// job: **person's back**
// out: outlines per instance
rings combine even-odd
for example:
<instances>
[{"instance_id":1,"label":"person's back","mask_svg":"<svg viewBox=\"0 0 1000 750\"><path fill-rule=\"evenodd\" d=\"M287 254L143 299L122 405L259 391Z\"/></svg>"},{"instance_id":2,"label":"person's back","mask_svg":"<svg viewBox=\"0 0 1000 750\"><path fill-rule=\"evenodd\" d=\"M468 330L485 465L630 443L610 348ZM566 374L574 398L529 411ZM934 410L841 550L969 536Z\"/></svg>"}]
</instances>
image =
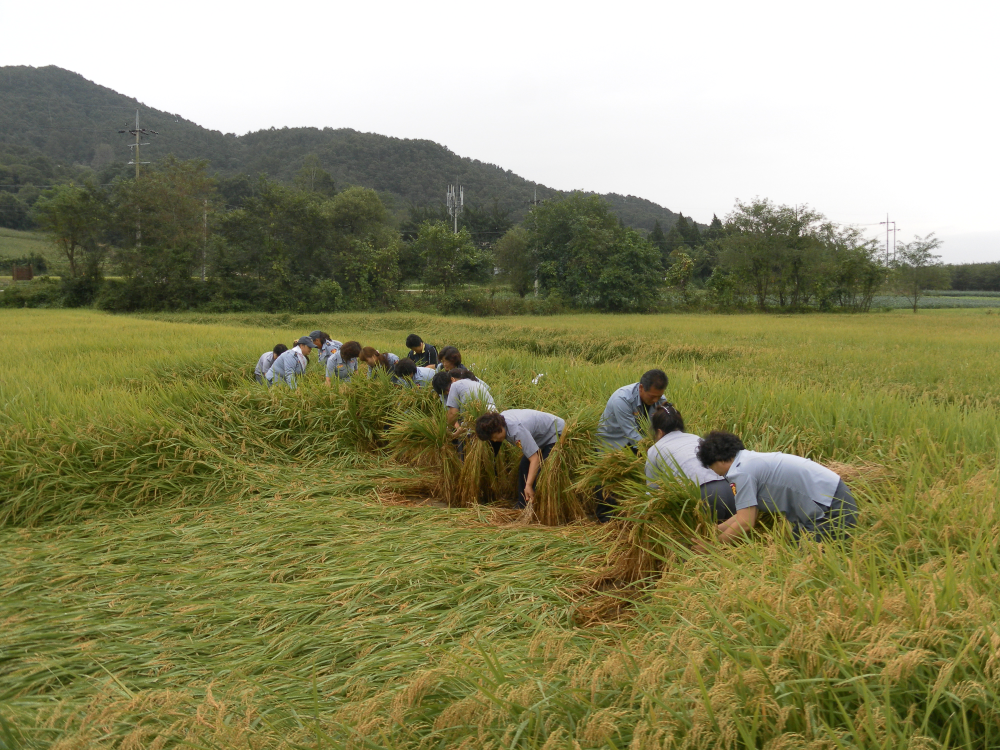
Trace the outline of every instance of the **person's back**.
<instances>
[{"instance_id":1,"label":"person's back","mask_svg":"<svg viewBox=\"0 0 1000 750\"><path fill-rule=\"evenodd\" d=\"M282 354L275 360L268 374L268 381L274 383L283 382L290 387L295 388L295 380L297 376L304 374L307 362L306 357L294 346Z\"/></svg>"},{"instance_id":2,"label":"person's back","mask_svg":"<svg viewBox=\"0 0 1000 750\"><path fill-rule=\"evenodd\" d=\"M465 404L469 402L479 400L489 411L495 411L495 405L489 387L481 380L464 379L455 381L451 384L445 406L449 408L455 408L462 412Z\"/></svg>"},{"instance_id":3,"label":"person's back","mask_svg":"<svg viewBox=\"0 0 1000 750\"><path fill-rule=\"evenodd\" d=\"M824 507L828 508L841 480L837 474L818 463L802 457L778 452L763 453L742 449L736 456L726 477L735 487L737 509L751 497L760 502L760 509L772 513L783 513L791 523L809 527L824 515Z\"/></svg>"},{"instance_id":4,"label":"person's back","mask_svg":"<svg viewBox=\"0 0 1000 750\"><path fill-rule=\"evenodd\" d=\"M268 372L271 368L276 358L273 351L267 351L262 354L259 359L254 371L254 374L257 381L262 383Z\"/></svg>"},{"instance_id":5,"label":"person's back","mask_svg":"<svg viewBox=\"0 0 1000 750\"><path fill-rule=\"evenodd\" d=\"M697 435L675 430L666 434L647 450L646 477L652 484L660 480L668 473L679 479L692 481L699 485L724 479L701 464L697 456L697 451L701 438Z\"/></svg>"},{"instance_id":6,"label":"person's back","mask_svg":"<svg viewBox=\"0 0 1000 750\"><path fill-rule=\"evenodd\" d=\"M422 387L425 386L429 386L436 372L433 367L417 366L415 374L413 376L413 382Z\"/></svg>"}]
</instances>

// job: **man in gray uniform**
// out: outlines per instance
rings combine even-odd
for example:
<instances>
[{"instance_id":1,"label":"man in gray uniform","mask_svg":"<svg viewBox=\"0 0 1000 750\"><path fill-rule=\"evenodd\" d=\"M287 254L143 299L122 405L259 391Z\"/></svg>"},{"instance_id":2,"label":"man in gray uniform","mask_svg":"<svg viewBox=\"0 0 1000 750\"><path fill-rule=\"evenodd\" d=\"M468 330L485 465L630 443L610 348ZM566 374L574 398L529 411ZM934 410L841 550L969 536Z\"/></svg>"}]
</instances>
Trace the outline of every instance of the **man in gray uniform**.
<instances>
[{"instance_id":1,"label":"man in gray uniform","mask_svg":"<svg viewBox=\"0 0 1000 750\"><path fill-rule=\"evenodd\" d=\"M635 448L643 437L640 428L642 421L648 422L655 406L667 403L664 394L669 380L662 370L652 369L643 374L639 382L621 387L614 392L608 401L600 422L597 434L602 450L616 450L626 445L631 446L636 453Z\"/></svg>"},{"instance_id":2,"label":"man in gray uniform","mask_svg":"<svg viewBox=\"0 0 1000 750\"><path fill-rule=\"evenodd\" d=\"M627 445L634 453L638 454L637 446L643 437L640 427L648 428L648 422L653 411L657 406L667 403L664 394L668 384L667 375L660 369L651 369L643 374L639 382L621 387L614 392L608 401L600 422L597 434L600 451L617 450ZM598 487L594 494L598 521L603 523L610 520L618 501L604 491L603 487Z\"/></svg>"},{"instance_id":3,"label":"man in gray uniform","mask_svg":"<svg viewBox=\"0 0 1000 750\"><path fill-rule=\"evenodd\" d=\"M855 500L841 478L834 472L811 460L784 453L762 453L746 450L740 438L730 432L714 431L704 437L698 448L698 457L702 465L729 480L735 499L736 514L718 525L719 540L725 544L738 541L755 526L760 508L772 514L781 513L790 522L796 539L807 533L819 541L846 537L856 524L858 508Z\"/></svg>"},{"instance_id":4,"label":"man in gray uniform","mask_svg":"<svg viewBox=\"0 0 1000 750\"><path fill-rule=\"evenodd\" d=\"M565 420L555 415L540 411L525 409L514 409L498 413L494 412L480 416L475 423L475 433L480 440L489 441L498 448L501 441L506 440L522 450L515 503L519 509L534 501L534 485L543 459L547 458L565 426Z\"/></svg>"}]
</instances>

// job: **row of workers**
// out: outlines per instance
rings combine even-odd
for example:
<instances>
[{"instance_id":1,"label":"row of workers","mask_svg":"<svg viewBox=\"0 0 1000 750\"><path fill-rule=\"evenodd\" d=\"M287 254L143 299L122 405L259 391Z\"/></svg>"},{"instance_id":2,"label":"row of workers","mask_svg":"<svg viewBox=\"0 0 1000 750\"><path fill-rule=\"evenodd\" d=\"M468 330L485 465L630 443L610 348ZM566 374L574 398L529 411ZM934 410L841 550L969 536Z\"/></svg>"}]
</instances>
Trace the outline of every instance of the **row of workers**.
<instances>
[{"instance_id":1,"label":"row of workers","mask_svg":"<svg viewBox=\"0 0 1000 750\"><path fill-rule=\"evenodd\" d=\"M789 522L796 536L809 535L817 539L844 537L856 524L858 504L838 474L810 459L774 451L771 454L747 450L739 437L727 431L713 431L702 437L687 433L678 407L666 401L667 375L657 368L645 372L639 381L619 388L609 398L597 429L599 452L628 448L637 453L645 425L653 428L655 443L647 450L646 479L654 488L660 481L694 482L717 519L720 542L735 542L755 527L759 513L781 514ZM265 353L257 367L262 371L266 356L273 355L271 370L263 372L269 384L277 378L294 388L294 374L304 372L306 356L315 347L326 362L327 383L333 375L347 380L357 370L358 357L372 368L385 368L397 382L419 386L430 384L447 410L447 419L457 442L464 434L459 421L464 410L473 400L488 410L478 418L473 429L478 439L493 443L496 449L504 440L521 450L516 500L519 507L534 501L534 487L541 466L566 426L561 416L530 409L497 410L489 386L462 365L461 354L455 347L443 347L441 355L416 334L408 335L406 358L385 355L355 342L340 345L321 331L302 337L290 351ZM614 516L616 499L602 489L598 489L598 517L603 522ZM303 369L294 373L290 383L284 367L275 373L275 366L291 353Z\"/></svg>"}]
</instances>

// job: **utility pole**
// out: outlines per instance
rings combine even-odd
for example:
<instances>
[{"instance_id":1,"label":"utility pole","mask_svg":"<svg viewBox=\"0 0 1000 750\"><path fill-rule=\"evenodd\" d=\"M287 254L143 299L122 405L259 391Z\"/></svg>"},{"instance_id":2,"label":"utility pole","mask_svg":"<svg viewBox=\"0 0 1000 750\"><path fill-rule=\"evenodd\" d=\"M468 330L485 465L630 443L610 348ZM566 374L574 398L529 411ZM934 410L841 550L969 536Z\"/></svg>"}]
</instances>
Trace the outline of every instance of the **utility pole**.
<instances>
[{"instance_id":1,"label":"utility pole","mask_svg":"<svg viewBox=\"0 0 1000 750\"><path fill-rule=\"evenodd\" d=\"M130 149L134 149L132 161L128 164L135 164L135 177L138 183L140 164L149 164L149 162L140 162L140 146L151 145L148 143L141 143L141 138L151 135L158 135L157 132L145 128L141 128L139 122L139 110L136 109L135 129L128 128L128 124L126 121L126 128L117 132L121 134L129 133L135 137L135 142L129 145ZM136 238L136 247L141 246L141 208L139 208L139 217L137 217Z\"/></svg>"},{"instance_id":2,"label":"utility pole","mask_svg":"<svg viewBox=\"0 0 1000 750\"><path fill-rule=\"evenodd\" d=\"M454 223L454 233L458 234L458 216L462 213L464 206L464 186L458 186L456 191L456 185L449 185L447 193L447 205L449 214L453 217Z\"/></svg>"},{"instance_id":3,"label":"utility pole","mask_svg":"<svg viewBox=\"0 0 1000 750\"><path fill-rule=\"evenodd\" d=\"M135 171L136 181L139 177L139 168L140 164L149 164L149 162L141 162L139 158L140 146L150 145L150 143L141 143L141 138L151 135L158 135L157 131L153 131L146 128L140 128L139 119L139 110L136 109L135 129L127 128L117 132L121 134L128 133L135 137L135 142L129 145L130 148L134 149L133 158L129 165L135 164Z\"/></svg>"},{"instance_id":4,"label":"utility pole","mask_svg":"<svg viewBox=\"0 0 1000 750\"><path fill-rule=\"evenodd\" d=\"M880 223L880 225L884 224L886 227L886 265L889 266L889 239L890 223L892 226L893 239L892 242L892 259L895 260L896 256L896 232L897 230L895 221L890 221L888 213L887 214L886 221Z\"/></svg>"},{"instance_id":5,"label":"utility pole","mask_svg":"<svg viewBox=\"0 0 1000 750\"><path fill-rule=\"evenodd\" d=\"M203 284L206 280L207 250L207 239L208 235L207 228L207 215L208 201L206 198L204 201L203 226L204 235L203 238L203 263L201 277Z\"/></svg>"}]
</instances>

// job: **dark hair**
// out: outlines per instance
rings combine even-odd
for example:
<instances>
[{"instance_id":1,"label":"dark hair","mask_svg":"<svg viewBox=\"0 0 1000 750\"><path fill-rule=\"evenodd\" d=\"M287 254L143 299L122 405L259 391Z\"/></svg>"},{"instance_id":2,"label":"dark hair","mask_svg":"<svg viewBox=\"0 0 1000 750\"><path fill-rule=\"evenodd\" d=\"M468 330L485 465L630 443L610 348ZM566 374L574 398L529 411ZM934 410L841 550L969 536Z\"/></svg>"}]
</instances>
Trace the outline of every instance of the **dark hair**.
<instances>
[{"instance_id":1,"label":"dark hair","mask_svg":"<svg viewBox=\"0 0 1000 750\"><path fill-rule=\"evenodd\" d=\"M320 348L327 342L332 340L330 336L325 332L320 332L319 341L320 339Z\"/></svg>"},{"instance_id":2,"label":"dark hair","mask_svg":"<svg viewBox=\"0 0 1000 750\"><path fill-rule=\"evenodd\" d=\"M358 357L362 348L359 342L355 341L349 341L344 343L340 350L341 357L344 362L349 361Z\"/></svg>"},{"instance_id":3,"label":"dark hair","mask_svg":"<svg viewBox=\"0 0 1000 750\"><path fill-rule=\"evenodd\" d=\"M439 360L442 362L446 361L452 364L453 367L462 364L462 358L458 349L453 346L445 346L439 353Z\"/></svg>"},{"instance_id":4,"label":"dark hair","mask_svg":"<svg viewBox=\"0 0 1000 750\"><path fill-rule=\"evenodd\" d=\"M288 346L278 343L273 349L273 354L275 358L276 358L288 350Z\"/></svg>"},{"instance_id":5,"label":"dark hair","mask_svg":"<svg viewBox=\"0 0 1000 750\"><path fill-rule=\"evenodd\" d=\"M400 358L397 362L394 368L395 374L399 377L412 377L416 375L417 367L413 360L406 358Z\"/></svg>"},{"instance_id":6,"label":"dark hair","mask_svg":"<svg viewBox=\"0 0 1000 750\"><path fill-rule=\"evenodd\" d=\"M683 432L685 428L683 418L681 414L674 405L668 402L662 407L657 408L654 412L651 418L651 425L655 431L662 431L665 435L675 431Z\"/></svg>"},{"instance_id":7,"label":"dark hair","mask_svg":"<svg viewBox=\"0 0 1000 750\"><path fill-rule=\"evenodd\" d=\"M452 379L459 380L470 380L475 382L479 382L479 380L472 371L460 365L459 365L446 372Z\"/></svg>"},{"instance_id":8,"label":"dark hair","mask_svg":"<svg viewBox=\"0 0 1000 750\"><path fill-rule=\"evenodd\" d=\"M645 372L642 376L639 382L645 392L651 389L660 390L666 390L668 383L668 377L661 369L652 369Z\"/></svg>"},{"instance_id":9,"label":"dark hair","mask_svg":"<svg viewBox=\"0 0 1000 750\"><path fill-rule=\"evenodd\" d=\"M373 358L377 358L380 354L376 348L369 346L365 346L361 348L358 356L366 360Z\"/></svg>"},{"instance_id":10,"label":"dark hair","mask_svg":"<svg viewBox=\"0 0 1000 750\"><path fill-rule=\"evenodd\" d=\"M489 412L478 417L475 423L475 433L478 438L483 441L489 441L493 435L502 429L506 430L506 422L502 414L495 412Z\"/></svg>"},{"instance_id":11,"label":"dark hair","mask_svg":"<svg viewBox=\"0 0 1000 750\"><path fill-rule=\"evenodd\" d=\"M409 334L405 340L405 344L408 348L412 350L423 342L422 338L416 334Z\"/></svg>"},{"instance_id":12,"label":"dark hair","mask_svg":"<svg viewBox=\"0 0 1000 750\"><path fill-rule=\"evenodd\" d=\"M378 356L373 368L389 372L393 366L390 361L388 353L383 353Z\"/></svg>"},{"instance_id":13,"label":"dark hair","mask_svg":"<svg viewBox=\"0 0 1000 750\"><path fill-rule=\"evenodd\" d=\"M431 384L434 391L438 394L443 395L450 390L452 379L450 372L444 371L436 373L432 379Z\"/></svg>"},{"instance_id":14,"label":"dark hair","mask_svg":"<svg viewBox=\"0 0 1000 750\"><path fill-rule=\"evenodd\" d=\"M708 468L716 462L734 460L738 452L746 448L739 437L732 433L724 431L715 430L708 433L699 443L696 455L703 466Z\"/></svg>"}]
</instances>

